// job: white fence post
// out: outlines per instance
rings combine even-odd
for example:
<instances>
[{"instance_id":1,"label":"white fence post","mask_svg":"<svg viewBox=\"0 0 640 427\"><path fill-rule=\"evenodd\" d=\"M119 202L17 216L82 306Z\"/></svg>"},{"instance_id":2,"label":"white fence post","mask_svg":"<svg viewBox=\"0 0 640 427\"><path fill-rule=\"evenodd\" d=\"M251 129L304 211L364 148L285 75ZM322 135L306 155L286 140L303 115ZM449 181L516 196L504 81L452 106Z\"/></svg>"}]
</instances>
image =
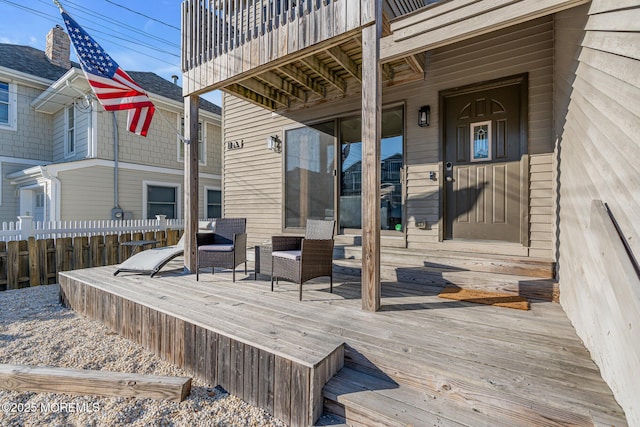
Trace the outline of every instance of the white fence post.
<instances>
[{"instance_id":1,"label":"white fence post","mask_svg":"<svg viewBox=\"0 0 640 427\"><path fill-rule=\"evenodd\" d=\"M156 215L157 223L159 232L160 231L166 231L167 229L167 224L166 215Z\"/></svg>"},{"instance_id":2,"label":"white fence post","mask_svg":"<svg viewBox=\"0 0 640 427\"><path fill-rule=\"evenodd\" d=\"M19 226L21 234L20 240L26 240L34 235L33 220L33 216L19 216Z\"/></svg>"}]
</instances>

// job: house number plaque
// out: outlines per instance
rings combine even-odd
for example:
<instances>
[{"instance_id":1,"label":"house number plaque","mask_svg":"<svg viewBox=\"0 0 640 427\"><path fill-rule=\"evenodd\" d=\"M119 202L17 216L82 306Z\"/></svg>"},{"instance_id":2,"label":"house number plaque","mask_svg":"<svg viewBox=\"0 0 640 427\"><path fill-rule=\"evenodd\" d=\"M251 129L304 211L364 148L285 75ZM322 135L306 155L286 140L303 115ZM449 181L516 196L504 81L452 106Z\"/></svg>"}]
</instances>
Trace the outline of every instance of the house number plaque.
<instances>
[{"instance_id":1,"label":"house number plaque","mask_svg":"<svg viewBox=\"0 0 640 427\"><path fill-rule=\"evenodd\" d=\"M244 144L243 145L243 140L239 140L241 141L230 141L226 142L227 151L228 150L233 150L242 149Z\"/></svg>"}]
</instances>

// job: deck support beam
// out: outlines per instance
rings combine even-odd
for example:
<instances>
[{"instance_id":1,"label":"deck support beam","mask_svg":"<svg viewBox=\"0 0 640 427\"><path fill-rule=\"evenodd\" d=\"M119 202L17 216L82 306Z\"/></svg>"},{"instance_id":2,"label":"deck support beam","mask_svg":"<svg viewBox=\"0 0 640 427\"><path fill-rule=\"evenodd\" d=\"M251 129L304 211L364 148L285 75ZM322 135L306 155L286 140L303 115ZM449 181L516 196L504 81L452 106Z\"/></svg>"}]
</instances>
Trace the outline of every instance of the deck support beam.
<instances>
[{"instance_id":1,"label":"deck support beam","mask_svg":"<svg viewBox=\"0 0 640 427\"><path fill-rule=\"evenodd\" d=\"M197 255L196 235L198 223L198 210L199 200L198 196L199 176L198 124L199 120L199 95L191 95L184 98L184 115L185 119L184 134L185 141L189 141L189 143L184 143L184 215L185 222L184 227L185 238L184 243L184 265L185 269L194 273L196 269Z\"/></svg>"},{"instance_id":2,"label":"deck support beam","mask_svg":"<svg viewBox=\"0 0 640 427\"><path fill-rule=\"evenodd\" d=\"M361 84L362 78L362 73L358 66L338 45L327 50L327 53L337 62L353 77Z\"/></svg>"},{"instance_id":3,"label":"deck support beam","mask_svg":"<svg viewBox=\"0 0 640 427\"><path fill-rule=\"evenodd\" d=\"M381 129L382 69L380 61L380 41L382 29L382 21L380 0L372 1L365 7L372 8L370 13L375 14L374 24L366 27L362 30L363 51L362 56L362 235L362 309L368 311L377 311L380 307L381 288L380 279L380 168L381 150L380 143Z\"/></svg>"}]
</instances>

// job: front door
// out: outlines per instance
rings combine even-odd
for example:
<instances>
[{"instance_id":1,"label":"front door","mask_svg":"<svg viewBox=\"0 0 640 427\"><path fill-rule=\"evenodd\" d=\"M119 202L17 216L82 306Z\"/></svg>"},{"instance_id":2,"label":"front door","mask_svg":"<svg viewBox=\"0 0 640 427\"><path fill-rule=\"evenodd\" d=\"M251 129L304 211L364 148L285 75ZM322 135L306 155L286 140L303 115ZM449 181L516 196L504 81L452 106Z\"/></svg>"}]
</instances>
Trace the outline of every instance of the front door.
<instances>
[{"instance_id":1,"label":"front door","mask_svg":"<svg viewBox=\"0 0 640 427\"><path fill-rule=\"evenodd\" d=\"M522 242L521 227L526 207L521 206L521 157L526 151L526 110L526 78L522 77L481 87L461 89L443 94L444 115L445 185L444 219L445 217L445 239L458 239L515 242Z\"/></svg>"}]
</instances>

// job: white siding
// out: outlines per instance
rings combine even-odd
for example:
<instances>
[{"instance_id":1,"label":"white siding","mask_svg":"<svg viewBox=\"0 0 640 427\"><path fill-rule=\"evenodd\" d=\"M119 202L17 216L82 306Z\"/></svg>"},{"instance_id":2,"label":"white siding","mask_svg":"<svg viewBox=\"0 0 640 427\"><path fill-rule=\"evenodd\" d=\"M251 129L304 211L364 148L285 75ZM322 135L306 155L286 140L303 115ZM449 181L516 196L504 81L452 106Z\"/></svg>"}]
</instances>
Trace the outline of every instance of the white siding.
<instances>
[{"instance_id":1,"label":"white siding","mask_svg":"<svg viewBox=\"0 0 640 427\"><path fill-rule=\"evenodd\" d=\"M640 425L640 383L637 376L640 371L640 281L635 273L624 274L632 267L616 232L604 233L596 226L600 218L592 208L593 200L601 200L609 205L636 259L640 259L640 140L638 136L640 132L640 32L640 6L637 1L617 1L599 0L592 2L590 6L558 14L556 21L556 122L560 145L559 252L559 274L561 303L626 413L630 425ZM623 257L615 257L607 246L623 253Z\"/></svg>"}]
</instances>

